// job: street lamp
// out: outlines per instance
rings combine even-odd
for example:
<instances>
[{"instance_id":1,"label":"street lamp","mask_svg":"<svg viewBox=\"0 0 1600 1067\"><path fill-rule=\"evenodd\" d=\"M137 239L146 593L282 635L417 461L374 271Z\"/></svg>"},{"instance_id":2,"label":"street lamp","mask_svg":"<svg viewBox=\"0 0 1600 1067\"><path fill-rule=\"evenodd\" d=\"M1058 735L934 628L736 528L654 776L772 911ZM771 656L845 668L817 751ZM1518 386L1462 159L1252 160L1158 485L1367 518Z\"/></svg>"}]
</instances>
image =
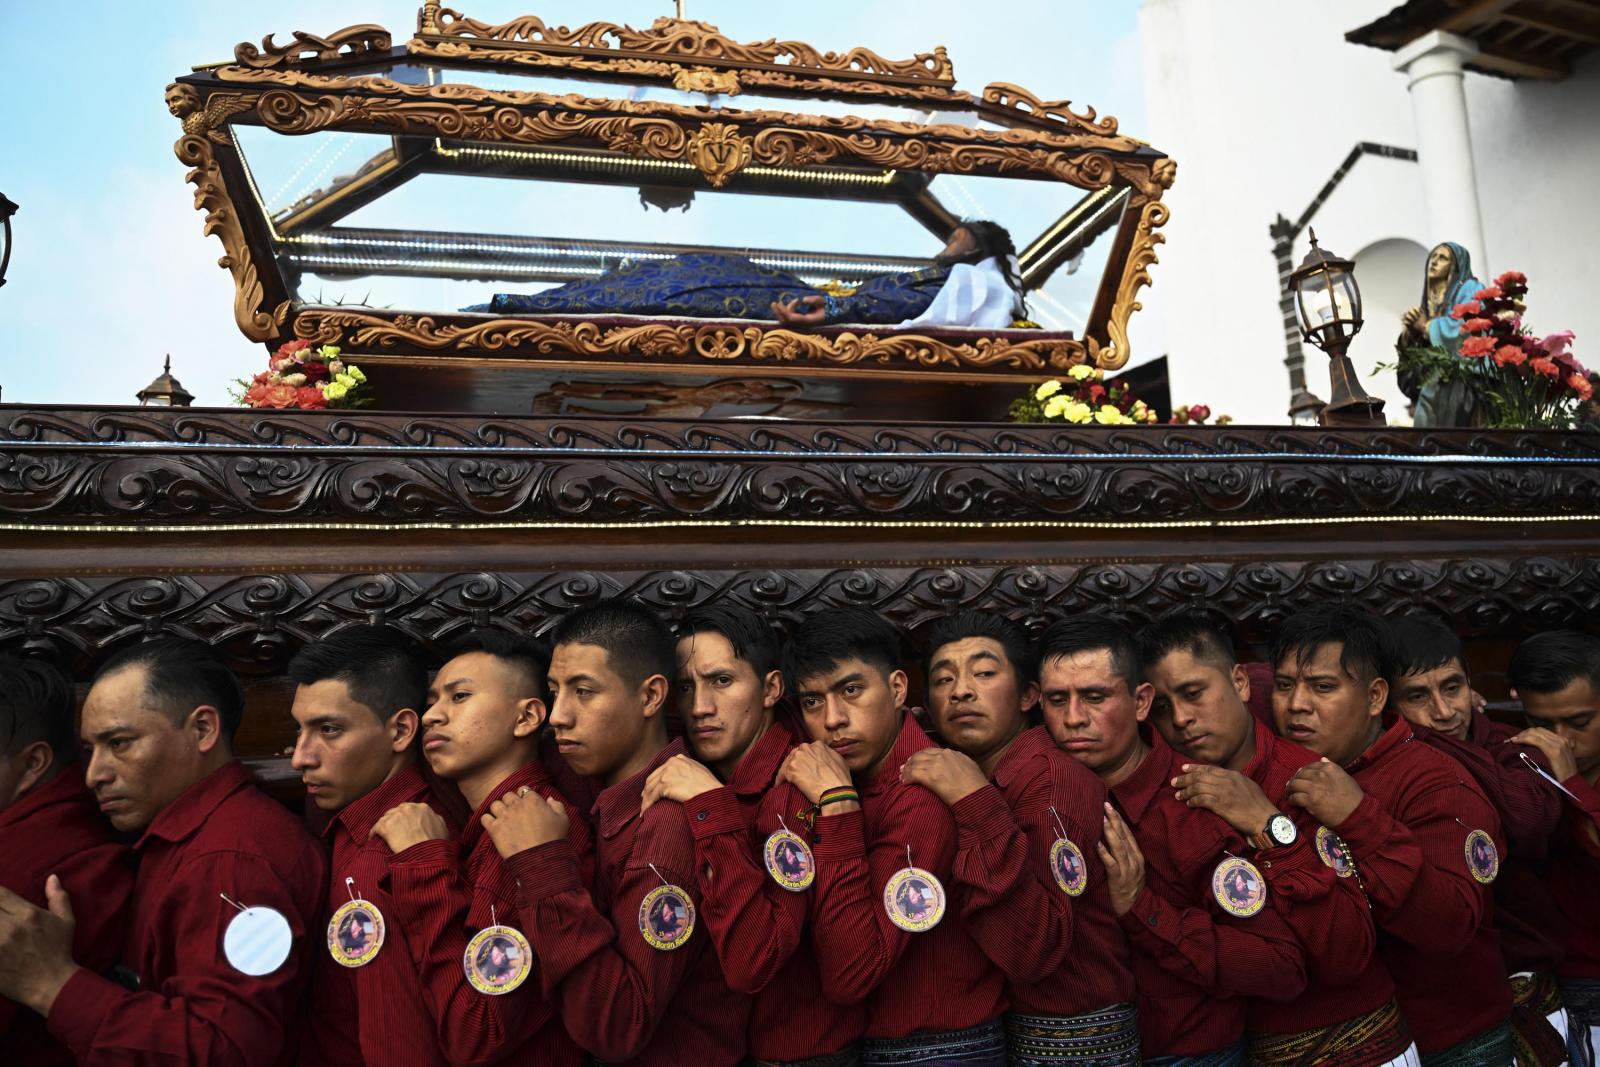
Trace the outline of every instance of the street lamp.
<instances>
[{"instance_id":1,"label":"street lamp","mask_svg":"<svg viewBox=\"0 0 1600 1067\"><path fill-rule=\"evenodd\" d=\"M1354 264L1320 248L1314 232L1310 231L1311 249L1299 267L1289 277L1289 287L1294 296L1303 338L1329 355L1332 397L1320 415L1321 425L1333 427L1386 426L1382 411L1384 400L1370 396L1363 390L1347 352L1348 346L1363 324L1360 292L1353 275Z\"/></svg>"},{"instance_id":2,"label":"street lamp","mask_svg":"<svg viewBox=\"0 0 1600 1067\"><path fill-rule=\"evenodd\" d=\"M0 285L4 284L13 244L12 237L11 218L18 209L17 205L0 193Z\"/></svg>"},{"instance_id":3,"label":"street lamp","mask_svg":"<svg viewBox=\"0 0 1600 1067\"><path fill-rule=\"evenodd\" d=\"M142 406L190 406L194 398L170 373L170 353L166 358L163 373L135 395Z\"/></svg>"}]
</instances>

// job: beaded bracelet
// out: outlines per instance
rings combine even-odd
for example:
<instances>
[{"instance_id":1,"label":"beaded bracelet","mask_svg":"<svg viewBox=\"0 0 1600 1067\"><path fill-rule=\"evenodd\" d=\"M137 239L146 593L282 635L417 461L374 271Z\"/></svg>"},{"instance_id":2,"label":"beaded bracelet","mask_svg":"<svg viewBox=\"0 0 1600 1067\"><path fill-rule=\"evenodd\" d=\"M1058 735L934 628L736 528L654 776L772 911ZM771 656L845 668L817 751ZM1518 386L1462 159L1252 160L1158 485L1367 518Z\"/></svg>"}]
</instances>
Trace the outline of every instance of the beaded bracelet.
<instances>
[{"instance_id":1,"label":"beaded bracelet","mask_svg":"<svg viewBox=\"0 0 1600 1067\"><path fill-rule=\"evenodd\" d=\"M819 798L818 802L797 812L797 816L808 829L813 829L816 817L821 813L822 806L830 803L851 801L859 804L861 798L854 787L834 787L824 792Z\"/></svg>"}]
</instances>

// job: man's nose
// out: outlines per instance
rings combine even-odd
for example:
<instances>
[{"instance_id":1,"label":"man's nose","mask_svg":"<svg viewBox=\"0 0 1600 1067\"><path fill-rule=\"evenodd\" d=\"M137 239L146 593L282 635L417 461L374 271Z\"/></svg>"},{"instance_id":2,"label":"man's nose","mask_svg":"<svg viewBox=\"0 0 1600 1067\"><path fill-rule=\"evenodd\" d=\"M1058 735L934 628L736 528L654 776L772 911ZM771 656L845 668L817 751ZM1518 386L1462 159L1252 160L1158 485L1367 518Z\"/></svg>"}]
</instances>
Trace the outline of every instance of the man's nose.
<instances>
[{"instance_id":1,"label":"man's nose","mask_svg":"<svg viewBox=\"0 0 1600 1067\"><path fill-rule=\"evenodd\" d=\"M1087 726L1089 721L1086 706L1077 696L1070 696L1065 705L1064 722L1067 726L1077 727Z\"/></svg>"},{"instance_id":2,"label":"man's nose","mask_svg":"<svg viewBox=\"0 0 1600 1067\"><path fill-rule=\"evenodd\" d=\"M1309 713L1312 709L1312 693L1310 687L1303 683L1296 683L1290 694L1289 706L1292 711Z\"/></svg>"},{"instance_id":3,"label":"man's nose","mask_svg":"<svg viewBox=\"0 0 1600 1067\"><path fill-rule=\"evenodd\" d=\"M313 768L318 764L312 751L310 735L303 732L297 735L291 759L291 767L298 771L302 771Z\"/></svg>"},{"instance_id":4,"label":"man's nose","mask_svg":"<svg viewBox=\"0 0 1600 1067\"><path fill-rule=\"evenodd\" d=\"M825 695L824 718L824 727L831 732L845 728L849 723L849 717L847 708L844 702L834 694Z\"/></svg>"}]
</instances>

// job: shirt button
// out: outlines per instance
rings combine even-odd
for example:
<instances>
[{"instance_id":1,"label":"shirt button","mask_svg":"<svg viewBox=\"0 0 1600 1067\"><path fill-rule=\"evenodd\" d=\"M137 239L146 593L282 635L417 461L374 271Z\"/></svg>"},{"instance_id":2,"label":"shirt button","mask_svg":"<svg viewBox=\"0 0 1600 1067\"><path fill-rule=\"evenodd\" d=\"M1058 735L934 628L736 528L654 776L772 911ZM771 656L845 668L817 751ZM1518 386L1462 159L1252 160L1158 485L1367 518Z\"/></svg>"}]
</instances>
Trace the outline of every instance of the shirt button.
<instances>
[{"instance_id":1,"label":"shirt button","mask_svg":"<svg viewBox=\"0 0 1600 1067\"><path fill-rule=\"evenodd\" d=\"M1146 919L1147 925L1153 928L1157 926L1157 919L1153 916Z\"/></svg>"},{"instance_id":2,"label":"shirt button","mask_svg":"<svg viewBox=\"0 0 1600 1067\"><path fill-rule=\"evenodd\" d=\"M708 815L707 811L702 809L696 813L696 817L697 821L705 821Z\"/></svg>"}]
</instances>

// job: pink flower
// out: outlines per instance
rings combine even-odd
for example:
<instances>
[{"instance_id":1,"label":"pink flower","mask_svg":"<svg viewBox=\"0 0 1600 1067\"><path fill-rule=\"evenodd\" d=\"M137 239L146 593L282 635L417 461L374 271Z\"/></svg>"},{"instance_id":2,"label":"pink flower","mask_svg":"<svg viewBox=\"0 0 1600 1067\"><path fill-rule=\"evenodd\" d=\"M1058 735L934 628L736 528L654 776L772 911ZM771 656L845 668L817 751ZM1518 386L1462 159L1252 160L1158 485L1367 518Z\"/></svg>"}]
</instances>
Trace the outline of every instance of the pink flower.
<instances>
[{"instance_id":1,"label":"pink flower","mask_svg":"<svg viewBox=\"0 0 1600 1067\"><path fill-rule=\"evenodd\" d=\"M1574 338L1574 331L1568 330L1548 335L1538 343L1553 356L1565 355Z\"/></svg>"},{"instance_id":2,"label":"pink flower","mask_svg":"<svg viewBox=\"0 0 1600 1067\"><path fill-rule=\"evenodd\" d=\"M1201 404L1189 405L1188 411L1189 417L1194 421L1198 423L1202 423L1211 416L1211 410L1207 405Z\"/></svg>"}]
</instances>

